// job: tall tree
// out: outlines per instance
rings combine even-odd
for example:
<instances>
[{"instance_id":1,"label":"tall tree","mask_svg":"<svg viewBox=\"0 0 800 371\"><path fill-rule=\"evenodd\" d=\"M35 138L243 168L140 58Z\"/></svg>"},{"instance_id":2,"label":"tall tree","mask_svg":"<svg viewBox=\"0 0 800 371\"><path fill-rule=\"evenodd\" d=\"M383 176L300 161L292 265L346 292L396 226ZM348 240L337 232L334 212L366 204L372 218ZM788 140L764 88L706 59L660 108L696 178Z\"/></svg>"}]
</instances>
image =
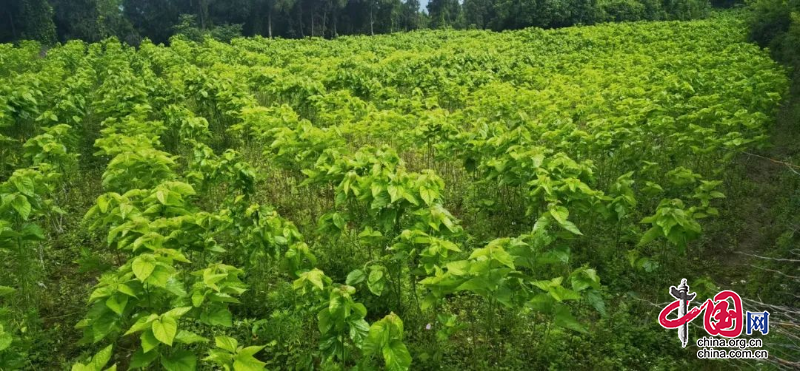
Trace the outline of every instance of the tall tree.
<instances>
[{"instance_id":1,"label":"tall tree","mask_svg":"<svg viewBox=\"0 0 800 371\"><path fill-rule=\"evenodd\" d=\"M331 4L331 17L333 29L331 35L333 38L338 37L338 31L337 27L338 23L338 19L340 18L341 12L347 5L349 1L347 0L328 0Z\"/></svg>"},{"instance_id":2,"label":"tall tree","mask_svg":"<svg viewBox=\"0 0 800 371\"><path fill-rule=\"evenodd\" d=\"M401 20L403 13L403 3L399 0L380 0L378 8L379 12L378 18L380 26L381 24L380 32L385 33L391 33L401 29Z\"/></svg>"},{"instance_id":3,"label":"tall tree","mask_svg":"<svg viewBox=\"0 0 800 371\"><path fill-rule=\"evenodd\" d=\"M20 28L19 20L19 5L21 5L18 0L0 0L0 42L8 42L17 40L19 37L19 26Z\"/></svg>"},{"instance_id":4,"label":"tall tree","mask_svg":"<svg viewBox=\"0 0 800 371\"><path fill-rule=\"evenodd\" d=\"M249 21L250 14L257 10L252 0L204 0L208 1L207 14L207 19L205 23L206 29L210 29L215 26L238 24L243 24Z\"/></svg>"},{"instance_id":5,"label":"tall tree","mask_svg":"<svg viewBox=\"0 0 800 371\"><path fill-rule=\"evenodd\" d=\"M90 42L95 42L102 38L98 22L99 16L96 0L51 0L50 3L54 10L54 20L59 40L64 41L71 39L81 39Z\"/></svg>"},{"instance_id":6,"label":"tall tree","mask_svg":"<svg viewBox=\"0 0 800 371\"><path fill-rule=\"evenodd\" d=\"M157 43L166 43L174 32L174 28L179 22L179 18L182 9L176 1L164 0L123 0L123 11L125 16L142 37L146 37Z\"/></svg>"},{"instance_id":7,"label":"tall tree","mask_svg":"<svg viewBox=\"0 0 800 371\"><path fill-rule=\"evenodd\" d=\"M488 28L491 20L495 17L494 0L464 0L463 9L465 16L466 26L473 26L480 29L484 29Z\"/></svg>"},{"instance_id":8,"label":"tall tree","mask_svg":"<svg viewBox=\"0 0 800 371\"><path fill-rule=\"evenodd\" d=\"M370 35L374 35L375 12L375 8L379 5L380 0L362 0L362 4L366 4L368 8L369 14L369 33Z\"/></svg>"},{"instance_id":9,"label":"tall tree","mask_svg":"<svg viewBox=\"0 0 800 371\"><path fill-rule=\"evenodd\" d=\"M271 0L274 4L273 9L277 14L281 14L288 17L291 11L299 1L295 0ZM270 17L270 29L269 36L272 37L272 17Z\"/></svg>"},{"instance_id":10,"label":"tall tree","mask_svg":"<svg viewBox=\"0 0 800 371\"><path fill-rule=\"evenodd\" d=\"M139 38L128 19L124 17L123 10L123 0L96 0L97 18L98 27L101 38L105 38L115 36L124 41L132 43Z\"/></svg>"},{"instance_id":11,"label":"tall tree","mask_svg":"<svg viewBox=\"0 0 800 371\"><path fill-rule=\"evenodd\" d=\"M459 28L458 21L461 11L461 7L458 0L431 0L427 6L428 12L430 16L432 28L443 28L448 27Z\"/></svg>"},{"instance_id":12,"label":"tall tree","mask_svg":"<svg viewBox=\"0 0 800 371\"><path fill-rule=\"evenodd\" d=\"M403 4L402 11L401 26L405 31L414 30L420 28L420 4L419 0L406 0Z\"/></svg>"},{"instance_id":13,"label":"tall tree","mask_svg":"<svg viewBox=\"0 0 800 371\"><path fill-rule=\"evenodd\" d=\"M56 43L56 28L53 19L54 12L50 4L45 0L23 0L20 12L20 23L22 27L21 37L25 39L36 40L46 45L51 45Z\"/></svg>"},{"instance_id":14,"label":"tall tree","mask_svg":"<svg viewBox=\"0 0 800 371\"><path fill-rule=\"evenodd\" d=\"M197 14L200 23L200 27L202 30L206 30L208 25L209 13L209 2L212 0L189 0L189 5L194 7L195 14Z\"/></svg>"}]
</instances>

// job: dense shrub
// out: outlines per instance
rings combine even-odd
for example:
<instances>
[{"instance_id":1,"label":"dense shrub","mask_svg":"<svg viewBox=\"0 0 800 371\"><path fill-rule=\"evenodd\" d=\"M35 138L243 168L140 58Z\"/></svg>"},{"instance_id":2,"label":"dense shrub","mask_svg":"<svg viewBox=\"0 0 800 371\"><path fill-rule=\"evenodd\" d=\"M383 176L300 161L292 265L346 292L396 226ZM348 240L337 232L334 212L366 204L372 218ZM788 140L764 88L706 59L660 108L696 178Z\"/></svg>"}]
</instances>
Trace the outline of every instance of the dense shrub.
<instances>
[{"instance_id":1,"label":"dense shrub","mask_svg":"<svg viewBox=\"0 0 800 371\"><path fill-rule=\"evenodd\" d=\"M710 9L710 3L706 0L665 0L663 3L663 7L669 19L682 20L686 20L705 17Z\"/></svg>"},{"instance_id":2,"label":"dense shrub","mask_svg":"<svg viewBox=\"0 0 800 371\"><path fill-rule=\"evenodd\" d=\"M604 20L609 21L634 21L643 19L645 12L645 6L641 3L635 0L609 0L601 3L600 6L604 16Z\"/></svg>"},{"instance_id":3,"label":"dense shrub","mask_svg":"<svg viewBox=\"0 0 800 371\"><path fill-rule=\"evenodd\" d=\"M603 0L598 4L601 15L601 20L618 22L625 21L650 20L686 20L706 17L712 5L706 0Z\"/></svg>"},{"instance_id":4,"label":"dense shrub","mask_svg":"<svg viewBox=\"0 0 800 371\"><path fill-rule=\"evenodd\" d=\"M749 3L751 12L749 20L750 28L750 38L763 47L768 47L775 40L788 31L791 21L791 7L787 1L783 0L756 0Z\"/></svg>"},{"instance_id":5,"label":"dense shrub","mask_svg":"<svg viewBox=\"0 0 800 371\"><path fill-rule=\"evenodd\" d=\"M242 36L243 24L227 24L213 27L207 30L204 30L199 27L196 17L192 15L187 15L185 14L181 16L181 22L174 27L175 35L179 35L195 42L201 42L207 34L218 41L229 42L234 38Z\"/></svg>"},{"instance_id":6,"label":"dense shrub","mask_svg":"<svg viewBox=\"0 0 800 371\"><path fill-rule=\"evenodd\" d=\"M800 79L800 38L800 0L755 0L748 3L750 12L748 20L750 32L749 37L761 46L769 48L775 58L793 68L795 85L796 88Z\"/></svg>"}]
</instances>

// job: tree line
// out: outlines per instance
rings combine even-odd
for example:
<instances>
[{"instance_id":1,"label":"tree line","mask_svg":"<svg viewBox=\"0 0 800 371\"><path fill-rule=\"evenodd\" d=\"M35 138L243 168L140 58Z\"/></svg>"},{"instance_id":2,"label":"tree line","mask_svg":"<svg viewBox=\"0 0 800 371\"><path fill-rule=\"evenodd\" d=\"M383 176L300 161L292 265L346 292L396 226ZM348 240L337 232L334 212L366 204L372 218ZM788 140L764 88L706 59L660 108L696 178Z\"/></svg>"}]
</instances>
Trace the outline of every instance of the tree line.
<instances>
[{"instance_id":1,"label":"tree line","mask_svg":"<svg viewBox=\"0 0 800 371\"><path fill-rule=\"evenodd\" d=\"M237 36L254 36L294 38L311 37L333 38L342 35L387 33L425 28L486 29L497 30L516 29L533 26L547 28L612 21L691 19L705 16L712 4L705 0L431 0L423 10L418 0L0 0L0 43L29 39L48 44L76 39L92 42L112 36L134 45L147 38L157 43L165 43L176 33L200 40L205 34L225 41ZM714 6L731 5L734 0L714 0Z\"/></svg>"},{"instance_id":2,"label":"tree line","mask_svg":"<svg viewBox=\"0 0 800 371\"><path fill-rule=\"evenodd\" d=\"M793 79L793 94L800 97L800 0L754 0L748 5L751 11L748 19L750 39L762 46L768 48L775 59L791 67Z\"/></svg>"}]
</instances>

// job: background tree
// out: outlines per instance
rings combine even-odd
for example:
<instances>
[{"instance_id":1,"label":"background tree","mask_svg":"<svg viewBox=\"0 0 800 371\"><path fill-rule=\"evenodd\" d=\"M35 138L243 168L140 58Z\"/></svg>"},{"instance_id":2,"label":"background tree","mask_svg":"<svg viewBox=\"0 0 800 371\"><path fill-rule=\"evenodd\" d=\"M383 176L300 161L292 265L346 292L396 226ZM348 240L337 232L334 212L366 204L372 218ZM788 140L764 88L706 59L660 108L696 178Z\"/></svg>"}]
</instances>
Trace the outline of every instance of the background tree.
<instances>
[{"instance_id":1,"label":"background tree","mask_svg":"<svg viewBox=\"0 0 800 371\"><path fill-rule=\"evenodd\" d=\"M465 14L466 27L476 27L474 28L484 29L488 28L490 21L495 17L494 0L464 0L463 11Z\"/></svg>"},{"instance_id":2,"label":"background tree","mask_svg":"<svg viewBox=\"0 0 800 371\"><path fill-rule=\"evenodd\" d=\"M19 8L20 2L12 0L0 0L0 41L6 41L17 40L19 37Z\"/></svg>"},{"instance_id":3,"label":"background tree","mask_svg":"<svg viewBox=\"0 0 800 371\"><path fill-rule=\"evenodd\" d=\"M418 0L407 0L402 4L402 9L401 26L404 30L408 31L413 30L420 28L421 19L419 8L420 10L420 4Z\"/></svg>"},{"instance_id":4,"label":"background tree","mask_svg":"<svg viewBox=\"0 0 800 371\"><path fill-rule=\"evenodd\" d=\"M459 28L457 23L461 10L461 6L457 0L432 0L427 4L427 9L431 20L430 24L432 28L444 28L448 27Z\"/></svg>"},{"instance_id":5,"label":"background tree","mask_svg":"<svg viewBox=\"0 0 800 371\"><path fill-rule=\"evenodd\" d=\"M331 35L333 38L338 37L338 31L337 26L338 22L341 12L347 5L349 1L347 0L328 0L330 4L331 14L332 27L333 27Z\"/></svg>"},{"instance_id":6,"label":"background tree","mask_svg":"<svg viewBox=\"0 0 800 371\"><path fill-rule=\"evenodd\" d=\"M295 38L309 36L334 38L340 35L387 33L425 28L461 28L470 27L495 30L516 29L532 26L550 28L609 21L688 19L706 16L709 5L708 0L462 0L432 0L426 4L427 13L420 10L420 0L117 0L0 0L0 42L34 39L50 44L57 40L63 42L74 38L92 42L114 36L127 43L137 45L141 39L147 38L157 43L167 43L175 33L209 35L220 40L228 40L239 35ZM721 7L741 0L718 0Z\"/></svg>"},{"instance_id":7,"label":"background tree","mask_svg":"<svg viewBox=\"0 0 800 371\"><path fill-rule=\"evenodd\" d=\"M148 38L154 42L159 43L166 43L174 31L174 27L180 22L179 17L182 11L174 1L148 0L123 0L123 11L124 15L130 22L139 35Z\"/></svg>"},{"instance_id":8,"label":"background tree","mask_svg":"<svg viewBox=\"0 0 800 371\"><path fill-rule=\"evenodd\" d=\"M91 0L53 0L51 3L54 10L54 20L59 40L63 41L71 39L81 39L90 42L94 42L100 40L103 36L98 22L100 18L97 5L99 1Z\"/></svg>"},{"instance_id":9,"label":"background tree","mask_svg":"<svg viewBox=\"0 0 800 371\"><path fill-rule=\"evenodd\" d=\"M221 26L239 24L244 24L250 20L250 14L256 10L252 0L204 0L209 1L208 6L208 11L205 22L201 22L201 27L205 30L209 30L217 26Z\"/></svg>"},{"instance_id":10,"label":"background tree","mask_svg":"<svg viewBox=\"0 0 800 371\"><path fill-rule=\"evenodd\" d=\"M51 45L56 43L56 28L53 19L54 12L50 4L45 0L23 0L20 10L20 16L19 21L22 26L21 37L25 39L36 40L46 45Z\"/></svg>"},{"instance_id":11,"label":"background tree","mask_svg":"<svg viewBox=\"0 0 800 371\"><path fill-rule=\"evenodd\" d=\"M399 0L378 0L376 20L379 27L378 28L378 33L391 33L402 29L401 24L401 19L403 15L403 3Z\"/></svg>"},{"instance_id":12,"label":"background tree","mask_svg":"<svg viewBox=\"0 0 800 371\"><path fill-rule=\"evenodd\" d=\"M132 44L137 43L139 39L138 34L123 13L123 0L96 0L97 22L98 30L101 38L105 38L115 36L121 40Z\"/></svg>"}]
</instances>

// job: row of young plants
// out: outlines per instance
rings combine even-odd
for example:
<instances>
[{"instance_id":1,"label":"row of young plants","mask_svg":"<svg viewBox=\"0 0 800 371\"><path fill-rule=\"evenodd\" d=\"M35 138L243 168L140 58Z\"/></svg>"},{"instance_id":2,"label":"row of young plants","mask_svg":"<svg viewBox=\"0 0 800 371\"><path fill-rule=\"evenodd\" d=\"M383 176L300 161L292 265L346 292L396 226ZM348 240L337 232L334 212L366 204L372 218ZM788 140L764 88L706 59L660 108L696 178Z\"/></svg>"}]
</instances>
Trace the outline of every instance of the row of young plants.
<instances>
[{"instance_id":1,"label":"row of young plants","mask_svg":"<svg viewBox=\"0 0 800 371\"><path fill-rule=\"evenodd\" d=\"M314 266L318 260L292 223L281 218L270 208L251 204L244 213L251 219L242 229L243 238L238 241L241 246L237 254L244 262L247 271L264 281L273 280L275 261L280 262L280 269L294 280L292 287L302 301L292 308L297 312L310 314L316 318L319 340L319 356L317 361L326 367L355 364L364 367L372 363L374 359L382 359L387 369L406 369L410 366L411 358L403 341L403 321L391 311L371 325L366 321L367 311L365 305L355 300L356 287L350 286L359 283L348 279L346 284L336 283L321 270ZM241 112L264 112L254 105L255 101L249 93L228 94L224 89L231 87L224 80L216 79L200 70L193 70L191 74L185 74L185 61L172 65L188 90L194 93L195 103L202 110L224 122L235 122ZM245 129L245 124L235 125L233 134ZM265 120L271 120L271 114L258 116Z\"/></svg>"},{"instance_id":2,"label":"row of young plants","mask_svg":"<svg viewBox=\"0 0 800 371\"><path fill-rule=\"evenodd\" d=\"M38 43L23 43L20 47L4 50L2 74L8 83L3 85L0 101L0 193L0 254L3 258L3 273L0 278L0 369L14 369L34 366L30 356L41 334L43 322L40 316L43 298L47 295L43 276L52 264L46 256L53 238L64 231L65 208L78 167L78 134L76 130L86 114L84 96L91 84L87 76L92 69L84 59L84 44L72 43L53 51L47 63L38 59L39 47Z\"/></svg>"},{"instance_id":3,"label":"row of young plants","mask_svg":"<svg viewBox=\"0 0 800 371\"><path fill-rule=\"evenodd\" d=\"M263 347L238 347L235 339L224 335L224 329L234 325L228 303L238 303L237 297L246 292L247 286L240 279L246 271L219 262L225 259L241 261L247 269L258 270L279 260L286 276L295 278L294 286L306 295L308 310L329 314L329 328L320 327L321 337L330 344L323 359L350 361L349 348L355 345L365 355L384 359L391 369L407 369L411 360L402 341L402 321L392 313L370 326L364 319L366 308L350 299L353 287L333 284L321 271L313 268L314 257L291 222L285 221L269 208L250 203L255 174L235 150L227 150L219 156L203 141L211 137L208 122L180 104L173 104L169 87L162 84L158 97L148 96L148 84L159 86L158 77L150 73L145 61L137 61L130 51L114 43L107 43L103 54L97 62L106 69L98 78L102 82L93 95L93 110L101 124L101 136L95 141L96 155L109 159L101 180L105 191L86 215L86 227L105 236L107 246L114 249L119 268L102 276L89 298L90 310L77 327L82 330L86 344L115 344L103 348L87 362L77 363L74 367L80 369L106 369L114 358L130 368L141 368L159 364L166 369L194 369L208 339L213 335L216 344L204 360L237 369L262 369L264 364L253 357ZM198 191L211 195L222 187L227 195L216 204L195 201ZM168 139L181 158L164 151L163 139ZM216 208L214 213L199 210L199 204ZM341 338L343 332L352 331L349 341Z\"/></svg>"},{"instance_id":4,"label":"row of young plants","mask_svg":"<svg viewBox=\"0 0 800 371\"><path fill-rule=\"evenodd\" d=\"M96 155L109 160L101 181L104 192L85 216L86 227L100 234L108 247L115 250L118 267L100 277L88 300L89 308L85 318L75 326L83 331L85 344L106 345L87 362L76 363L72 369L100 370L115 367L118 363L132 369L160 366L168 370L196 369L199 360L228 369L263 369L264 364L254 356L265 347L241 345L224 331L234 324L230 306L238 303L238 297L247 291L247 285L240 280L245 271L224 263L218 255L226 250L215 240L232 229L231 210L221 206L212 212L204 211L197 206L197 190L212 182L226 182L231 178L232 168L241 167L234 152L227 156L228 162L220 161L215 154L202 151L206 147L201 140L208 137L207 122L176 102L180 94L164 88L144 61L137 61L134 52L110 41L98 61L104 68L97 78L101 83L93 95L92 109L101 123L100 137L95 141ZM197 153L182 163L179 157L164 151L163 138L173 138L184 153ZM232 203L234 198L247 196L248 188L240 188L227 202Z\"/></svg>"}]
</instances>

